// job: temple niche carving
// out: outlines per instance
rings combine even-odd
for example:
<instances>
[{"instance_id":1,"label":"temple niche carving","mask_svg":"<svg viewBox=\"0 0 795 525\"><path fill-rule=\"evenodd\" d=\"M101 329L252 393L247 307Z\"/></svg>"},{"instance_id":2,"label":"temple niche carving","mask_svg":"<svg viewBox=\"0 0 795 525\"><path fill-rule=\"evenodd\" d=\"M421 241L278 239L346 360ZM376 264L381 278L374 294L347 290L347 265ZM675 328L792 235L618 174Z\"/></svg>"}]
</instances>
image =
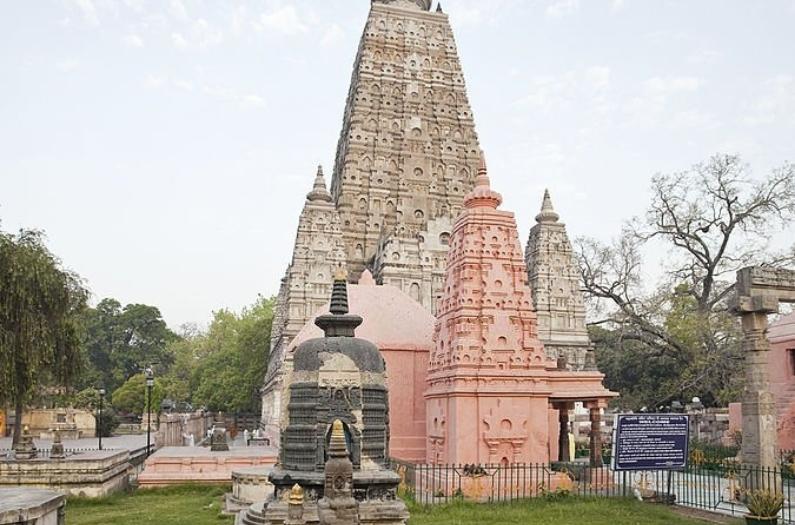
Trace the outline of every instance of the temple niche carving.
<instances>
[{"instance_id":1,"label":"temple niche carving","mask_svg":"<svg viewBox=\"0 0 795 525\"><path fill-rule=\"evenodd\" d=\"M433 311L435 300L440 294L448 238L453 221L462 208L463 196L471 189L478 158L479 144L452 31L446 13L428 12L430 1L376 1L372 5L356 60L337 151L331 191L340 214L348 268L355 282L365 267L370 269L378 282L395 286L416 299L427 309Z\"/></svg>"},{"instance_id":2,"label":"temple niche carving","mask_svg":"<svg viewBox=\"0 0 795 525\"><path fill-rule=\"evenodd\" d=\"M592 348L586 326L586 315L578 268L574 259L572 247L567 234L565 224L559 222L559 215L554 210L549 192L545 191L541 212L535 217L536 223L530 231L525 254L528 275L538 322L538 335L549 357L556 360L563 359L568 367L577 370L594 367Z\"/></svg>"}]
</instances>

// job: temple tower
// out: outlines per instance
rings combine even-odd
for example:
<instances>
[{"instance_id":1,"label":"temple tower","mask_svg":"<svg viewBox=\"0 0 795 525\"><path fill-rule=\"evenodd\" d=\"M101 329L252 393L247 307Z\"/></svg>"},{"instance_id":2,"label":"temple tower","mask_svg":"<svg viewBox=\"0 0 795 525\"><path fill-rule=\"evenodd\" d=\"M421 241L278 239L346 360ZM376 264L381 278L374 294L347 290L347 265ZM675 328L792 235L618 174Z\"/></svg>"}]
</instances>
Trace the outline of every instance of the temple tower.
<instances>
[{"instance_id":1,"label":"temple tower","mask_svg":"<svg viewBox=\"0 0 795 525\"><path fill-rule=\"evenodd\" d=\"M465 198L465 210L457 220L453 229L447 263L444 295L439 304L434 336L436 347L431 356L426 401L429 463L480 464L546 461L548 457L549 409L546 389L532 386L545 379L545 369L555 367L546 356L537 333L537 322L513 213L497 209L503 198L491 189L484 162L479 169L476 186Z\"/></svg>"},{"instance_id":2,"label":"temple tower","mask_svg":"<svg viewBox=\"0 0 795 525\"><path fill-rule=\"evenodd\" d=\"M452 222L462 208L463 196L471 189L478 158L479 146L456 46L447 15L439 10L430 13L430 0L373 0L356 59L337 152L331 191L341 218L347 265L355 283L365 266L371 269L377 281L398 287L431 311L440 293Z\"/></svg>"},{"instance_id":3,"label":"temple tower","mask_svg":"<svg viewBox=\"0 0 795 525\"><path fill-rule=\"evenodd\" d=\"M472 189L479 156L478 140L457 50L448 16L439 9L431 13L431 0L373 0L356 57L338 145L330 195L316 183L302 213L292 260L281 284L273 326L270 361L263 391L262 425L274 443L278 445L281 408L276 391L281 390L286 349L291 339L322 303L332 280L329 268L344 263L354 283L365 268L369 268L379 283L397 287L432 312L441 294L445 262L453 222L463 207L463 196Z\"/></svg>"},{"instance_id":4,"label":"temple tower","mask_svg":"<svg viewBox=\"0 0 795 525\"><path fill-rule=\"evenodd\" d=\"M274 446L278 443L280 428L278 422L281 411L278 394L281 390L284 373L284 351L292 339L317 310L327 302L334 272L345 263L345 252L339 217L331 196L326 187L322 168L319 165L312 189L307 195L299 220L292 260L282 281L274 316L268 372L263 391L262 421L265 429L271 436Z\"/></svg>"},{"instance_id":5,"label":"temple tower","mask_svg":"<svg viewBox=\"0 0 795 525\"><path fill-rule=\"evenodd\" d=\"M549 192L545 191L541 211L535 218L536 224L530 231L526 249L526 260L528 275L538 319L538 333L549 357L555 359L564 359L569 367L578 370L593 366L590 351L592 347L585 324L586 315L580 281L580 274L574 259L572 247L567 234L565 224L559 222L559 215L554 210Z\"/></svg>"}]
</instances>

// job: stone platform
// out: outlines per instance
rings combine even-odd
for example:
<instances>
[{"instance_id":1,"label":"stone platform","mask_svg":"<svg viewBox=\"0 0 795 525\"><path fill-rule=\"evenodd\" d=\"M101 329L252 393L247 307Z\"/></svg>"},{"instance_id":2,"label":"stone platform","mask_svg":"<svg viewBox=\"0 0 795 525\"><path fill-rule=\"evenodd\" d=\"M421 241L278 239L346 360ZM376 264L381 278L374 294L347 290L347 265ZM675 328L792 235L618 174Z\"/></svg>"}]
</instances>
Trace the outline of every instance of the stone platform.
<instances>
[{"instance_id":1,"label":"stone platform","mask_svg":"<svg viewBox=\"0 0 795 525\"><path fill-rule=\"evenodd\" d=\"M66 522L64 517L65 495L49 490L25 488L14 488L12 489L0 489L0 525L16 525L29 523L39 525L62 525Z\"/></svg>"},{"instance_id":2,"label":"stone platform","mask_svg":"<svg viewBox=\"0 0 795 525\"><path fill-rule=\"evenodd\" d=\"M69 495L85 497L101 497L127 488L129 483L130 455L128 451L111 450L97 451L99 450L70 455L63 459L40 458L24 460L0 460L0 488L12 486L24 490L32 490L36 488L49 488L56 489Z\"/></svg>"},{"instance_id":3,"label":"stone platform","mask_svg":"<svg viewBox=\"0 0 795 525\"><path fill-rule=\"evenodd\" d=\"M236 514L250 507L253 503L266 500L270 498L274 491L274 487L268 478L273 469L272 467L251 467L232 471L232 493L226 494L225 503L225 512Z\"/></svg>"},{"instance_id":4,"label":"stone platform","mask_svg":"<svg viewBox=\"0 0 795 525\"><path fill-rule=\"evenodd\" d=\"M159 450L146 460L143 471L138 478L139 487L147 487L189 483L210 484L228 484L232 482L232 472L253 467L271 467L277 462L278 452L270 447L233 447L224 452L211 452L209 448L199 447L166 447Z\"/></svg>"}]
</instances>

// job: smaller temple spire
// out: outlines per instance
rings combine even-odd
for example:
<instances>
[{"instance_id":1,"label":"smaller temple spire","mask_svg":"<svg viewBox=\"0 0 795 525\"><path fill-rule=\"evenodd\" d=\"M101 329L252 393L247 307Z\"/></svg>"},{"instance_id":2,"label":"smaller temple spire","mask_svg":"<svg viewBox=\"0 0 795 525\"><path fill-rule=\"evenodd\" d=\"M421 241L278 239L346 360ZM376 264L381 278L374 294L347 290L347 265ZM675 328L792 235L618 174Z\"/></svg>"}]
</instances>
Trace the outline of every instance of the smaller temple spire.
<instances>
[{"instance_id":1,"label":"smaller temple spire","mask_svg":"<svg viewBox=\"0 0 795 525\"><path fill-rule=\"evenodd\" d=\"M330 306L330 314L322 315L316 318L315 323L319 328L323 329L326 337L355 337L355 328L364 321L359 315L350 315L349 312L347 288L347 273L344 268L340 267L335 274L331 295Z\"/></svg>"},{"instance_id":2,"label":"smaller temple spire","mask_svg":"<svg viewBox=\"0 0 795 525\"><path fill-rule=\"evenodd\" d=\"M559 214L555 212L548 189L546 189L544 195L541 211L535 218L538 223L557 223L560 217Z\"/></svg>"},{"instance_id":3,"label":"smaller temple spire","mask_svg":"<svg viewBox=\"0 0 795 525\"><path fill-rule=\"evenodd\" d=\"M439 13L443 13L442 5L441 2L438 2L437 5L436 12Z\"/></svg>"},{"instance_id":4,"label":"smaller temple spire","mask_svg":"<svg viewBox=\"0 0 795 525\"><path fill-rule=\"evenodd\" d=\"M335 315L344 315L349 312L347 292L347 276L345 271L340 267L335 274L331 298L330 312Z\"/></svg>"},{"instance_id":5,"label":"smaller temple spire","mask_svg":"<svg viewBox=\"0 0 795 525\"><path fill-rule=\"evenodd\" d=\"M312 201L318 201L331 202L332 198L329 192L327 190L322 165L318 165L317 173L314 182L312 191L307 194L307 200Z\"/></svg>"},{"instance_id":6,"label":"smaller temple spire","mask_svg":"<svg viewBox=\"0 0 795 525\"><path fill-rule=\"evenodd\" d=\"M491 189L484 152L481 150L480 163L475 181L475 187L470 193L465 196L464 201L465 207L469 208L480 207L490 207L496 209L502 202L502 196Z\"/></svg>"}]
</instances>

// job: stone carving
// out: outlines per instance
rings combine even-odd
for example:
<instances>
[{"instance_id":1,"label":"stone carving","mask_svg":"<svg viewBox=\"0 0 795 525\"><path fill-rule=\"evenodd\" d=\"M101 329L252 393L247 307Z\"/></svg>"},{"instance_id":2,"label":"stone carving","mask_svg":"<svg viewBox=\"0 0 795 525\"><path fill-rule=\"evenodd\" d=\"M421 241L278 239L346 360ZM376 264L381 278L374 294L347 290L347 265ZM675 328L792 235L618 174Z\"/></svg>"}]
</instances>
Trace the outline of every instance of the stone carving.
<instances>
[{"instance_id":1,"label":"stone carving","mask_svg":"<svg viewBox=\"0 0 795 525\"><path fill-rule=\"evenodd\" d=\"M743 268L737 272L736 296L734 302L734 311L741 319L744 334L743 347L746 353L745 357L746 379L742 400L742 448L741 455L744 462L768 468L775 468L779 459L776 443L777 419L775 398L770 389L768 365L770 343L767 337L768 329L768 314L778 312L779 302L795 302L795 271L762 266Z\"/></svg>"},{"instance_id":2,"label":"stone carving","mask_svg":"<svg viewBox=\"0 0 795 525\"><path fill-rule=\"evenodd\" d=\"M537 320L514 216L511 212L499 210L502 196L491 189L485 161L481 160L475 187L464 199L465 210L456 221L452 233L445 277L445 292L438 309L434 337L436 346L430 357L426 398L428 462L466 464L533 462L548 462L551 448L549 441L551 408L560 407L567 420L569 401L579 400L604 406L604 401L617 395L604 389L599 372L559 370L556 362L548 357L538 336Z\"/></svg>"},{"instance_id":3,"label":"stone carving","mask_svg":"<svg viewBox=\"0 0 795 525\"><path fill-rule=\"evenodd\" d=\"M537 316L539 337L543 343L549 357L556 360L563 358L568 366L576 370L585 369L587 365L593 365L593 360L587 358L592 347L585 324L585 308L580 282L580 275L573 257L573 251L564 224L559 222L559 216L554 210L549 192L545 191L542 208L529 235L525 255L529 280Z\"/></svg>"},{"instance_id":4,"label":"stone carving","mask_svg":"<svg viewBox=\"0 0 795 525\"><path fill-rule=\"evenodd\" d=\"M15 454L15 458L19 460L28 460L37 458L38 452L28 426L24 426L20 437L18 441L14 446L13 450Z\"/></svg>"},{"instance_id":5,"label":"stone carving","mask_svg":"<svg viewBox=\"0 0 795 525\"><path fill-rule=\"evenodd\" d=\"M274 318L270 362L263 389L262 418L264 430L274 445L278 445L282 408L278 394L283 387L284 369L290 366L283 354L291 339L312 314L324 304L331 282L329 269L345 262L354 283L367 266L378 282L395 286L433 312L441 292L452 223L463 207L463 196L472 189L479 153L478 139L454 38L447 15L439 11L430 13L430 0L375 0L372 4L356 59L337 149L330 199L308 199L301 216L292 261L282 282ZM322 229L316 226L318 214L325 217Z\"/></svg>"},{"instance_id":6,"label":"stone carving","mask_svg":"<svg viewBox=\"0 0 795 525\"><path fill-rule=\"evenodd\" d=\"M329 314L318 317L314 323L324 331L325 337L305 340L295 352L287 415L289 422L283 432L279 466L271 472L269 479L275 490L271 500L255 504L241 515L241 523L274 524L290 523L297 525L316 523L331 525L399 525L407 523L408 513L404 504L395 498L400 477L390 469L387 453L389 438L388 398L384 360L377 347L368 341L355 337L355 329L364 321L360 316L348 314L347 276L344 271L335 275Z\"/></svg>"},{"instance_id":7,"label":"stone carving","mask_svg":"<svg viewBox=\"0 0 795 525\"><path fill-rule=\"evenodd\" d=\"M414 9L419 8L425 11L429 11L431 7L431 0L373 0L374 3L386 4L391 6L407 8Z\"/></svg>"},{"instance_id":8,"label":"stone carving","mask_svg":"<svg viewBox=\"0 0 795 525\"><path fill-rule=\"evenodd\" d=\"M292 261L282 281L274 315L268 371L263 390L262 423L266 438L273 446L278 446L280 437L281 403L280 395L287 366L285 351L292 339L312 315L326 303L330 292L333 272L345 262L345 251L341 233L339 215L326 188L322 167L318 166L312 190L308 193L299 221Z\"/></svg>"}]
</instances>

